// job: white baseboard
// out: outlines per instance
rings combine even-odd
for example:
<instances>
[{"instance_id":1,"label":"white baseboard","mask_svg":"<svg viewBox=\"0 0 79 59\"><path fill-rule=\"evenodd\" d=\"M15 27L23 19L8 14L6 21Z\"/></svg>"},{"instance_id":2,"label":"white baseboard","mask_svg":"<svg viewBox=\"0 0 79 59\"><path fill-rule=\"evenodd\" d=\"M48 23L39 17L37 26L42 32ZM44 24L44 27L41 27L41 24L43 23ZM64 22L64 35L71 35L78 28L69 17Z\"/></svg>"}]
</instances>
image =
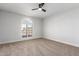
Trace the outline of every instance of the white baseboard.
<instances>
[{"instance_id":1,"label":"white baseboard","mask_svg":"<svg viewBox=\"0 0 79 59\"><path fill-rule=\"evenodd\" d=\"M8 41L1 41L0 44L3 44L16 42L26 40L30 40L40 38L44 38L55 41L66 44L77 47L79 47L79 44L75 44L67 41L61 40L60 40L57 38L58 39L54 38L53 38L45 36L46 37L36 37L25 39L16 40Z\"/></svg>"},{"instance_id":2,"label":"white baseboard","mask_svg":"<svg viewBox=\"0 0 79 59\"><path fill-rule=\"evenodd\" d=\"M34 37L32 38L28 38L17 40L5 41L0 41L0 44L4 44L16 42L26 40L30 40L40 38L42 37Z\"/></svg>"},{"instance_id":3,"label":"white baseboard","mask_svg":"<svg viewBox=\"0 0 79 59\"><path fill-rule=\"evenodd\" d=\"M58 39L49 37L45 36L47 37L43 37L50 40L51 40L62 43L73 46L78 47L79 47L79 44L72 43L67 41L61 40L60 40L57 38Z\"/></svg>"}]
</instances>

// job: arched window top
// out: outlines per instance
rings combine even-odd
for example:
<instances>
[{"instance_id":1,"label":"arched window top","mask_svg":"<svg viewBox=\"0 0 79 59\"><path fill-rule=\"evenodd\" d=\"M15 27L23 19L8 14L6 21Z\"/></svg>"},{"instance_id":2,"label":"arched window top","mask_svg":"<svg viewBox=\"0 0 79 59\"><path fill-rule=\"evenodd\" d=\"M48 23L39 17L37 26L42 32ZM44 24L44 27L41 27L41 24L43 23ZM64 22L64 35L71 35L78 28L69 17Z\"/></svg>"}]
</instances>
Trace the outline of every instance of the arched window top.
<instances>
[{"instance_id":1,"label":"arched window top","mask_svg":"<svg viewBox=\"0 0 79 59\"><path fill-rule=\"evenodd\" d=\"M29 18L25 18L27 19L23 19L23 24L32 24L32 20Z\"/></svg>"}]
</instances>

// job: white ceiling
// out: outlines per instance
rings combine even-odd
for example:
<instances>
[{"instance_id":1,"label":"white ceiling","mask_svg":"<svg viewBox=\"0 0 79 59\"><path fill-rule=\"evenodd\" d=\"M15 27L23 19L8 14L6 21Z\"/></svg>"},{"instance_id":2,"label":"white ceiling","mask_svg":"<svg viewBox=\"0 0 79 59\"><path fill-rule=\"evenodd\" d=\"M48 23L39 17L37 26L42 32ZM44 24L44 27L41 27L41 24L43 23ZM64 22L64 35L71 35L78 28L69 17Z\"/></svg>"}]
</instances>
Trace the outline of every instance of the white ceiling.
<instances>
[{"instance_id":1,"label":"white ceiling","mask_svg":"<svg viewBox=\"0 0 79 59\"><path fill-rule=\"evenodd\" d=\"M9 12L12 12L24 15L28 16L37 17L44 18L51 15L56 14L60 12L62 12L67 11L72 9L77 8L79 7L79 4L77 3L46 3L43 8L47 10L48 11L44 12L38 10L32 11L33 8L37 8L38 7L38 3L0 3L0 8L1 10L5 10Z\"/></svg>"}]
</instances>

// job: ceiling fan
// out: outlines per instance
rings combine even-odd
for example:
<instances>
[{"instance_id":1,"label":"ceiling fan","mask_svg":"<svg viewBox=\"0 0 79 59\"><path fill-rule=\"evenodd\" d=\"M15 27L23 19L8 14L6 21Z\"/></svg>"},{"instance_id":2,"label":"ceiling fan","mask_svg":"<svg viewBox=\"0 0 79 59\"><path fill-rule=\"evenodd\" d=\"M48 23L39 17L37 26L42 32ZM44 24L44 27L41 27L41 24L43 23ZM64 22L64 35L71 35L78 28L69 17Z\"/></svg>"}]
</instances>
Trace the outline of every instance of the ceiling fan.
<instances>
[{"instance_id":1,"label":"ceiling fan","mask_svg":"<svg viewBox=\"0 0 79 59\"><path fill-rule=\"evenodd\" d=\"M47 11L44 9L43 10L43 5L44 7L45 3L40 3L39 5L38 3L38 8L31 9L34 10L39 10L45 12Z\"/></svg>"}]
</instances>

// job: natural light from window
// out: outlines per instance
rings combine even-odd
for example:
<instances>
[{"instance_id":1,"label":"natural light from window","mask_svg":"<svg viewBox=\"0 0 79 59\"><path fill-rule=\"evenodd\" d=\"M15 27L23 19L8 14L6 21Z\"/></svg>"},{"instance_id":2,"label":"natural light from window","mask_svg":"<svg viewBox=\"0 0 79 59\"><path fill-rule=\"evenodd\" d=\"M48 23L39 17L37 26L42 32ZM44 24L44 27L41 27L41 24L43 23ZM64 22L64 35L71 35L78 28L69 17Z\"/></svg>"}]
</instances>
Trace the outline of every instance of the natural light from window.
<instances>
[{"instance_id":1,"label":"natural light from window","mask_svg":"<svg viewBox=\"0 0 79 59\"><path fill-rule=\"evenodd\" d=\"M21 25L21 29L22 35L23 38L32 37L32 20L31 20L28 18L27 18L23 20Z\"/></svg>"}]
</instances>

